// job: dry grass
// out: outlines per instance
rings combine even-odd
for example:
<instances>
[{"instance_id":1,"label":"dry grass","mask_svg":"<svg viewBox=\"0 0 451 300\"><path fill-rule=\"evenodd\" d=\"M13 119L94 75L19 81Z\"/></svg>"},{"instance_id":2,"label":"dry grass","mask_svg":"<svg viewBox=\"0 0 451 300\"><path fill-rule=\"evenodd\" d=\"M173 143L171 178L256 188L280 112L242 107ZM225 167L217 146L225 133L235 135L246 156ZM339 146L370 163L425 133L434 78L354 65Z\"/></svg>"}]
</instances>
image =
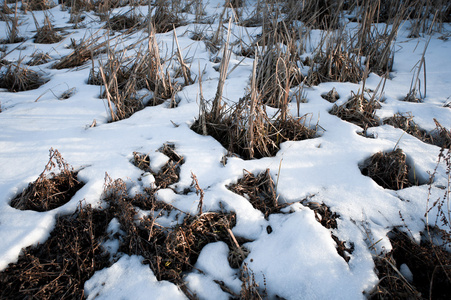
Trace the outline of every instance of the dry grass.
<instances>
[{"instance_id":1,"label":"dry grass","mask_svg":"<svg viewBox=\"0 0 451 300\"><path fill-rule=\"evenodd\" d=\"M62 157L58 150L50 149L49 160L43 171L35 181L31 183L18 195L11 201L10 205L17 209L23 210L46 211L59 207L70 201L72 197L77 191L83 187L84 183L78 180L77 179L77 173Z\"/></svg>"},{"instance_id":2,"label":"dry grass","mask_svg":"<svg viewBox=\"0 0 451 300\"><path fill-rule=\"evenodd\" d=\"M116 216L120 222L122 230L126 232L120 251L129 255L136 254L144 257L144 262L150 266L158 280L168 280L177 284L186 293L190 294L183 281L183 273L192 269L203 247L210 242L224 241L232 247L231 241L230 230L235 224L235 214L207 213L196 216L187 216L182 223L173 228L163 228L157 224L155 219L148 217L143 218L136 222L135 218L136 212L127 196L125 183L116 181L107 187L105 200L110 204L110 209L117 212Z\"/></svg>"},{"instance_id":3,"label":"dry grass","mask_svg":"<svg viewBox=\"0 0 451 300\"><path fill-rule=\"evenodd\" d=\"M298 20L303 22L309 27L326 30L338 28L339 24L339 17L345 1L341 0L340 1L324 0L303 0L301 5L298 1L292 0L283 1L284 6L284 12L288 13L288 18L292 20Z\"/></svg>"},{"instance_id":4,"label":"dry grass","mask_svg":"<svg viewBox=\"0 0 451 300\"><path fill-rule=\"evenodd\" d=\"M436 128L430 132L420 128L413 120L413 116L409 113L403 114L398 113L391 117L383 121L384 124L388 124L401 129L407 133L417 138L426 143L438 146L442 148L451 148L451 132L440 124L436 119L434 119L435 125L436 123Z\"/></svg>"},{"instance_id":5,"label":"dry grass","mask_svg":"<svg viewBox=\"0 0 451 300\"><path fill-rule=\"evenodd\" d=\"M116 15L110 18L107 23L107 27L111 30L119 31L123 30L127 30L127 32L129 32L142 26L141 22L141 18L138 15L134 14L128 12L123 14Z\"/></svg>"},{"instance_id":6,"label":"dry grass","mask_svg":"<svg viewBox=\"0 0 451 300\"><path fill-rule=\"evenodd\" d=\"M55 63L51 68L57 69L61 69L78 67L82 65L90 60L95 56L103 52L107 42L98 43L102 36L96 36L94 33L91 37L82 39L79 43L71 39L71 43L73 48L74 48L73 52L68 55L61 58L59 62Z\"/></svg>"},{"instance_id":7,"label":"dry grass","mask_svg":"<svg viewBox=\"0 0 451 300\"><path fill-rule=\"evenodd\" d=\"M378 152L365 161L361 167L361 171L363 175L371 177L377 184L387 189L398 190L419 184L417 179L415 178L415 174L411 175L410 176L411 168L406 161L406 156L400 148L398 148L391 152Z\"/></svg>"},{"instance_id":8,"label":"dry grass","mask_svg":"<svg viewBox=\"0 0 451 300\"><path fill-rule=\"evenodd\" d=\"M370 299L448 299L451 286L451 254L447 251L436 245L435 245L424 239L418 244L407 234L397 230L393 230L388 234L393 247L392 251L384 256L375 259L376 267L380 280L369 296ZM402 264L407 265L413 275L413 282L409 282L402 274L399 270Z\"/></svg>"},{"instance_id":9,"label":"dry grass","mask_svg":"<svg viewBox=\"0 0 451 300\"><path fill-rule=\"evenodd\" d=\"M317 49L313 59L313 64L305 81L306 84L312 86L324 82L348 82L357 83L365 79L367 75L363 70L360 63L360 57L352 52L350 49L350 41L344 31L340 30L329 36L325 36Z\"/></svg>"},{"instance_id":10,"label":"dry grass","mask_svg":"<svg viewBox=\"0 0 451 300\"><path fill-rule=\"evenodd\" d=\"M36 19L33 13L33 16L37 33L36 32L34 43L43 44L51 44L56 43L62 40L63 38L54 28L50 21L50 20L47 14L45 15L44 22L43 26L41 27Z\"/></svg>"},{"instance_id":11,"label":"dry grass","mask_svg":"<svg viewBox=\"0 0 451 300\"><path fill-rule=\"evenodd\" d=\"M302 77L295 61L298 59L298 54L295 49L295 45L291 43L284 52L279 46L270 47L266 48L258 62L256 73L256 88L260 91L260 95L264 104L274 107L282 108L287 106L289 101L289 94L291 87L299 85L302 81Z\"/></svg>"},{"instance_id":12,"label":"dry grass","mask_svg":"<svg viewBox=\"0 0 451 300\"><path fill-rule=\"evenodd\" d=\"M318 222L324 227L328 229L337 229L338 227L337 219L340 217L336 212L332 212L330 208L324 204L320 204L316 202L308 202L304 203L304 200L300 202L307 206L314 211L315 217ZM354 250L354 244L351 242L349 247L347 246L345 241L341 241L337 236L331 233L331 238L335 241L337 252L348 264L351 258L350 256Z\"/></svg>"},{"instance_id":13,"label":"dry grass","mask_svg":"<svg viewBox=\"0 0 451 300\"><path fill-rule=\"evenodd\" d=\"M31 59L27 62L27 65L32 66L34 66L47 63L52 59L48 53L44 53L37 50L31 55Z\"/></svg>"},{"instance_id":14,"label":"dry grass","mask_svg":"<svg viewBox=\"0 0 451 300\"><path fill-rule=\"evenodd\" d=\"M17 263L11 264L0 273L0 298L5 299L82 299L84 295L84 282L94 275L94 272L110 265L109 256L101 246L109 220L104 211L93 209L89 206L83 208L81 207L72 215L61 216L57 218L56 224L48 239L45 243L30 247L24 249Z\"/></svg>"},{"instance_id":15,"label":"dry grass","mask_svg":"<svg viewBox=\"0 0 451 300\"><path fill-rule=\"evenodd\" d=\"M174 2L170 3L173 5L168 5L167 1L161 0L156 0L152 9L153 14L150 20L153 30L157 33L165 33L172 30L177 27L183 25L183 21L178 15L179 8L178 10L179 5L175 4L176 10L174 6Z\"/></svg>"},{"instance_id":16,"label":"dry grass","mask_svg":"<svg viewBox=\"0 0 451 300\"><path fill-rule=\"evenodd\" d=\"M198 120L195 121L191 128L199 134L210 135L216 139L231 153L236 153L245 159L249 159L273 156L278 152L281 143L287 141L293 141L307 139L316 137L316 129L312 129L305 125L307 117L293 118L288 113L288 92L285 92L284 99L281 104L281 108L274 118L269 118L264 107L257 85L257 58L254 62L253 73L249 93L228 111L221 101L223 79L219 81L217 93L210 110L208 110L205 101L201 95L200 115ZM220 76L227 73L222 71ZM221 64L220 71L223 68ZM199 83L201 87L201 78ZM226 52L223 56L227 56Z\"/></svg>"},{"instance_id":17,"label":"dry grass","mask_svg":"<svg viewBox=\"0 0 451 300\"><path fill-rule=\"evenodd\" d=\"M45 77L40 73L23 66L21 59L15 64L11 63L6 66L0 73L0 88L5 88L12 92L17 92L31 90L39 88L42 85L46 83L49 79Z\"/></svg>"},{"instance_id":18,"label":"dry grass","mask_svg":"<svg viewBox=\"0 0 451 300\"><path fill-rule=\"evenodd\" d=\"M256 209L260 210L264 214L265 218L268 218L270 214L280 212L281 209L287 206L287 204L279 204L274 182L270 174L270 170L266 168L266 171L262 172L256 176L248 171L244 170L244 175L237 183L227 186L229 190L246 198L252 205Z\"/></svg>"},{"instance_id":19,"label":"dry grass","mask_svg":"<svg viewBox=\"0 0 451 300\"><path fill-rule=\"evenodd\" d=\"M334 87L332 90L331 90L327 93L321 95L322 98L330 102L331 103L335 103L340 97L338 93Z\"/></svg>"},{"instance_id":20,"label":"dry grass","mask_svg":"<svg viewBox=\"0 0 451 300\"><path fill-rule=\"evenodd\" d=\"M27 11L44 11L49 9L55 6L54 1L50 0L25 0L23 1L22 2L22 10Z\"/></svg>"},{"instance_id":21,"label":"dry grass","mask_svg":"<svg viewBox=\"0 0 451 300\"><path fill-rule=\"evenodd\" d=\"M139 49L133 58L128 57L125 50L118 52L113 49L108 48L108 58L105 63L101 62L97 72L93 64L88 81L89 84L98 84L102 85L100 96L108 100L108 107L112 122L128 118L134 113L144 108L146 105L151 106L162 104L165 100L170 99L170 108L177 107L177 101L176 95L181 87L181 85L172 80L168 70L164 66L161 60L158 46L156 40L155 31L149 36L148 43L148 48L144 50ZM152 99L146 103L142 102L145 96L137 92L145 88L152 93Z\"/></svg>"},{"instance_id":22,"label":"dry grass","mask_svg":"<svg viewBox=\"0 0 451 300\"><path fill-rule=\"evenodd\" d=\"M167 188L179 181L180 168L184 162L184 157L179 155L175 150L175 146L172 144L164 144L158 151L164 154L168 157L168 161L161 169L157 171L150 168L150 160L148 155L136 152L133 153L133 159L132 163L137 167L145 172L149 172L154 176L155 180L155 188L146 188L145 190L149 196L153 197L156 190L161 189ZM135 200L142 203L142 199L137 198L139 199Z\"/></svg>"},{"instance_id":23,"label":"dry grass","mask_svg":"<svg viewBox=\"0 0 451 300\"><path fill-rule=\"evenodd\" d=\"M379 119L374 112L381 107L379 103L375 98L375 92L369 100L363 95L365 94L359 92L358 94L352 94L351 98L346 102L340 106L334 105L330 113L337 116L343 120L350 122L359 126L365 130L370 127L374 127L379 125Z\"/></svg>"},{"instance_id":24,"label":"dry grass","mask_svg":"<svg viewBox=\"0 0 451 300\"><path fill-rule=\"evenodd\" d=\"M10 44L19 43L25 40L24 39L24 38L19 35L19 30L18 26L19 26L18 5L16 0L16 3L13 17L6 16L4 17L6 24L6 28L7 38L5 39L0 41L1 44L5 44L9 43Z\"/></svg>"}]
</instances>

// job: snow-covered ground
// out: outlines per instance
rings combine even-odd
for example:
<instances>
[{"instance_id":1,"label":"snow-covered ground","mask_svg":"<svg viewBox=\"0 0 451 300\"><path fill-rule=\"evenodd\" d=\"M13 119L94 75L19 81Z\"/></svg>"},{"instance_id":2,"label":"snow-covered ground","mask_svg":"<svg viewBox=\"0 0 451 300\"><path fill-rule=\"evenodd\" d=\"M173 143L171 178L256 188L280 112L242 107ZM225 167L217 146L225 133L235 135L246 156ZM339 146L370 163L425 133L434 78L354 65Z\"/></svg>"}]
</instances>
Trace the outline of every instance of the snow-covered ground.
<instances>
[{"instance_id":1,"label":"snow-covered ground","mask_svg":"<svg viewBox=\"0 0 451 300\"><path fill-rule=\"evenodd\" d=\"M443 163L439 166L432 185L414 186L396 191L382 188L370 178L362 175L358 166L377 151L392 151L396 146L403 150L418 176L424 183L436 166L440 148L423 142L387 124L367 129L376 138L367 138L357 134L363 129L328 113L333 105L320 96L335 87L340 96L338 106L360 89L362 84L331 82L304 88L308 102L299 104L301 115L307 114L311 124L318 124L324 129L320 137L308 140L283 143L276 157L247 160L229 156L226 165L221 164L227 149L211 137L197 134L189 128L199 113L199 85L197 81L178 92L179 103L176 108L169 108L168 103L146 108L121 121L110 123L106 100L99 98L100 87L87 84L91 61L78 68L56 70L51 67L58 59L70 53L70 39L78 40L86 36L104 34L103 24L94 13L88 11L78 30L68 25L69 13L56 6L47 12L55 28L64 28L64 39L59 43L47 45L33 43L35 28L32 13L20 14L20 35L27 39L21 44L6 44L3 60L14 62L22 59L25 63L37 49L53 58L49 63L29 68L45 74L49 81L37 89L15 93L2 89L0 93L0 270L17 261L22 248L44 242L49 236L58 215L73 213L80 202L100 206L106 172L113 178L123 178L131 191L139 191L143 184L139 179L143 172L131 163L134 151L150 154L156 164L161 157L156 152L165 142L174 144L177 152L185 158L178 183L157 193L158 199L171 204L182 211L197 214L199 195L182 192L192 184L192 173L196 175L200 186L205 193L203 211L218 211L221 206L236 213L237 221L233 234L253 241L244 245L250 251L245 261L260 285L266 287L269 296L290 299L361 299L378 281L374 268L373 256L391 250L391 244L386 234L396 226L407 226L417 239L426 222L427 200L441 198L448 180ZM419 127L429 131L435 128L434 118L447 128L451 128L451 108L444 105L451 102L451 57L450 24L443 24L443 31L408 39L409 25L407 21L401 27L396 40L393 70L383 92L383 103L376 113L382 120L396 113L411 113ZM186 297L173 283L157 280L148 266L142 265L140 257L124 255L109 268L97 272L84 286L89 299L150 299L176 299ZM47 161L49 148L58 149L66 161L79 171L79 179L86 183L67 204L47 212L12 209L9 202L41 173ZM227 262L228 249L226 243L218 242L204 247L193 271L185 277L189 287L200 299L225 299L229 297L214 280L219 280L237 294L240 290L239 270L231 268ZM207 33L216 31L224 0L204 1L207 16L216 17L213 24L189 24L175 29L181 49L194 77L202 71L202 91L205 99L214 99L219 78L213 56L203 42L189 39L193 32L205 25ZM268 219L245 198L231 192L226 186L237 182L245 170L258 174L268 168L277 185L278 201L292 203L282 213L270 215ZM232 54L223 96L228 103L236 103L245 93L250 81L253 60ZM415 69L428 42L425 57L426 63L427 91L422 103L411 103L399 100L407 95ZM325 229L315 218L314 211L306 206L306 202L323 203L339 215L337 229ZM173 31L156 35L162 57L169 57L174 50ZM248 28L232 25L232 40L240 38L246 39L260 33L261 27ZM331 233L354 248L348 263L338 254ZM124 37L116 33L118 46L124 47L146 37L147 33L142 30ZM372 72L367 80L366 87L374 90L382 79ZM307 52L312 52L321 32L312 30ZM7 37L6 23L0 20L0 40ZM69 98L64 100L57 99L62 93L73 88L75 93ZM43 11L35 11L34 16L41 25L44 17ZM297 116L296 100L290 105L292 116ZM127 55L133 56L136 48L128 50ZM126 7L113 11L117 13L130 9ZM146 15L147 6L138 8ZM251 10L252 1L245 1ZM368 247L374 243L375 252Z\"/></svg>"}]
</instances>

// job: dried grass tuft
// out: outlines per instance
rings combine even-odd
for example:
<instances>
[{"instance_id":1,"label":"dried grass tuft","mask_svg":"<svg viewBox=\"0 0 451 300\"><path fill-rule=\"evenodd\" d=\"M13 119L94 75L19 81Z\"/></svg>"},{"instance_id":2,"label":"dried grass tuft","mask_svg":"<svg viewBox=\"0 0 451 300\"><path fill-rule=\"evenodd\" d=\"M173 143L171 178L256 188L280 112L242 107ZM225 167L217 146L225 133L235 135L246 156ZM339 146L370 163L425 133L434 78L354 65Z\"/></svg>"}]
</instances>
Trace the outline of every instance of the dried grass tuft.
<instances>
[{"instance_id":1,"label":"dried grass tuft","mask_svg":"<svg viewBox=\"0 0 451 300\"><path fill-rule=\"evenodd\" d=\"M317 85L324 82L348 82L357 83L365 79L368 74L365 74L360 64L360 57L352 52L350 49L350 43L343 29L333 34L333 36L323 38L323 42L326 45L320 45L317 50L313 60L314 62L305 81L308 86Z\"/></svg>"},{"instance_id":2,"label":"dried grass tuft","mask_svg":"<svg viewBox=\"0 0 451 300\"><path fill-rule=\"evenodd\" d=\"M298 20L313 28L327 30L339 28L339 19L343 6L346 1L318 0L303 0L301 5L297 0L289 0L287 1L283 1L284 7L284 12L286 12L289 20Z\"/></svg>"},{"instance_id":3,"label":"dried grass tuft","mask_svg":"<svg viewBox=\"0 0 451 300\"><path fill-rule=\"evenodd\" d=\"M142 26L141 24L141 20L139 16L135 14L129 14L125 13L123 14L115 15L108 20L107 25L109 29L117 31L126 30L129 32Z\"/></svg>"},{"instance_id":4,"label":"dried grass tuft","mask_svg":"<svg viewBox=\"0 0 451 300\"><path fill-rule=\"evenodd\" d=\"M49 9L55 6L55 5L54 1L50 0L25 0L27 1L22 1L22 10L27 11L44 11Z\"/></svg>"},{"instance_id":5,"label":"dried grass tuft","mask_svg":"<svg viewBox=\"0 0 451 300\"><path fill-rule=\"evenodd\" d=\"M340 97L338 93L335 88L333 88L327 93L321 95L322 98L330 102L331 103L335 103Z\"/></svg>"},{"instance_id":6,"label":"dried grass tuft","mask_svg":"<svg viewBox=\"0 0 451 300\"><path fill-rule=\"evenodd\" d=\"M56 32L47 14L45 15L44 22L43 26L41 28L33 13L33 16L37 32L35 36L35 38L34 43L43 44L51 44L56 43L62 40L64 38L57 32Z\"/></svg>"},{"instance_id":7,"label":"dried grass tuft","mask_svg":"<svg viewBox=\"0 0 451 300\"><path fill-rule=\"evenodd\" d=\"M23 67L21 60L15 64L8 64L0 73L0 88L5 88L12 92L17 92L31 90L39 88L42 85L46 83L49 79L45 77L40 73L32 70L27 67Z\"/></svg>"},{"instance_id":8,"label":"dried grass tuft","mask_svg":"<svg viewBox=\"0 0 451 300\"><path fill-rule=\"evenodd\" d=\"M346 102L340 106L334 105L330 113L337 116L343 120L350 122L359 126L365 130L369 127L374 127L379 125L379 119L374 112L381 107L378 101L374 99L374 96L370 98L370 100L364 97L363 93L356 94L352 93L351 98Z\"/></svg>"},{"instance_id":9,"label":"dried grass tuft","mask_svg":"<svg viewBox=\"0 0 451 300\"><path fill-rule=\"evenodd\" d=\"M209 111L201 94L200 113L199 119L194 122L191 129L200 134L206 135L210 135L216 139L231 153L236 153L245 159L249 159L273 156L278 152L281 143L287 141L294 141L312 138L316 137L316 129L312 129L306 126L306 115L297 119L290 116L288 112L288 92L285 92L283 101L281 103L281 108L277 114L270 119L267 114L257 87L256 79L257 59L254 62L254 68L249 93L236 104L228 110L221 102L221 97L222 93L221 88L222 80L219 81L217 94ZM199 83L201 86L201 78Z\"/></svg>"},{"instance_id":10,"label":"dried grass tuft","mask_svg":"<svg viewBox=\"0 0 451 300\"><path fill-rule=\"evenodd\" d=\"M71 40L72 45L74 49L73 52L66 56L65 56L58 62L51 67L55 69L60 69L71 68L80 66L102 52L103 52L107 42L97 43L103 36L97 36L93 35L89 38L81 40L78 44L72 39Z\"/></svg>"},{"instance_id":11,"label":"dried grass tuft","mask_svg":"<svg viewBox=\"0 0 451 300\"><path fill-rule=\"evenodd\" d=\"M262 172L256 176L252 173L243 169L244 175L237 183L228 186L228 189L235 193L247 198L254 208L259 210L264 214L265 218L268 218L270 214L280 212L281 209L287 206L287 204L279 204L275 188L275 184L270 174L270 170L266 168L266 171Z\"/></svg>"},{"instance_id":12,"label":"dried grass tuft","mask_svg":"<svg viewBox=\"0 0 451 300\"><path fill-rule=\"evenodd\" d=\"M27 62L27 65L32 66L40 65L43 64L47 63L52 59L48 53L44 53L37 50L31 55L31 59Z\"/></svg>"},{"instance_id":13,"label":"dried grass tuft","mask_svg":"<svg viewBox=\"0 0 451 300\"><path fill-rule=\"evenodd\" d=\"M435 118L433 119L436 125L436 128L428 134L431 136L432 144L439 146L439 147L451 149L451 130L446 128L442 126Z\"/></svg>"},{"instance_id":14,"label":"dried grass tuft","mask_svg":"<svg viewBox=\"0 0 451 300\"><path fill-rule=\"evenodd\" d=\"M451 254L441 247L432 243L428 240L423 238L419 245L407 234L396 229L387 234L394 249L385 255L376 257L375 262L378 275L380 279L377 285L368 295L370 299L447 299L451 288ZM413 281L410 281L401 274L400 270L403 263L409 268L413 275Z\"/></svg>"},{"instance_id":15,"label":"dried grass tuft","mask_svg":"<svg viewBox=\"0 0 451 300\"><path fill-rule=\"evenodd\" d=\"M177 14L177 10L173 10L165 1L161 0L156 0L155 3L153 15L150 21L153 29L157 33L165 33L170 31L177 27L183 25L183 21Z\"/></svg>"},{"instance_id":16,"label":"dried grass tuft","mask_svg":"<svg viewBox=\"0 0 451 300\"><path fill-rule=\"evenodd\" d=\"M451 132L440 124L434 117L435 125L436 123L436 128L430 132L420 128L413 120L413 117L410 113L402 114L399 113L394 115L394 116L384 120L384 124L388 124L401 129L407 133L417 138L426 143L438 146L442 148L451 148Z\"/></svg>"},{"instance_id":17,"label":"dried grass tuft","mask_svg":"<svg viewBox=\"0 0 451 300\"><path fill-rule=\"evenodd\" d=\"M365 161L361 167L362 174L371 178L379 185L387 189L398 190L419 184L415 176L409 176L411 168L406 161L406 156L400 148L398 148L391 152L378 152Z\"/></svg>"},{"instance_id":18,"label":"dried grass tuft","mask_svg":"<svg viewBox=\"0 0 451 300\"><path fill-rule=\"evenodd\" d=\"M109 221L104 211L97 210L87 206L83 208L81 207L72 215L61 216L57 218L56 224L48 239L45 243L25 248L17 263L11 264L0 273L0 298L5 299L82 299L84 295L84 282L93 276L94 272L110 265L109 256L103 249L101 245Z\"/></svg>"},{"instance_id":19,"label":"dried grass tuft","mask_svg":"<svg viewBox=\"0 0 451 300\"><path fill-rule=\"evenodd\" d=\"M47 211L61 206L70 201L72 197L77 191L83 187L84 183L78 180L77 179L77 173L62 157L58 150L54 150L51 148L49 152L49 160L43 171L36 180L32 183L11 201L10 205L15 208L22 210Z\"/></svg>"}]
</instances>

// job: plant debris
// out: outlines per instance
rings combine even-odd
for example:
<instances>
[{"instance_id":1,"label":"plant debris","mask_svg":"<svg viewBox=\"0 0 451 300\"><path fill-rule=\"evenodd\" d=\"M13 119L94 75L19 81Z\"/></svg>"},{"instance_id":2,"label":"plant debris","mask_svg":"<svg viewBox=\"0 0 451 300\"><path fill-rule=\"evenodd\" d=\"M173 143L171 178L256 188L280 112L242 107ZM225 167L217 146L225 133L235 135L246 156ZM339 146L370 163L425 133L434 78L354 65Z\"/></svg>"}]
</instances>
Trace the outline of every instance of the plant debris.
<instances>
[{"instance_id":1,"label":"plant debris","mask_svg":"<svg viewBox=\"0 0 451 300\"><path fill-rule=\"evenodd\" d=\"M321 95L322 98L330 102L331 103L335 103L340 97L338 93L335 88L332 88L329 92Z\"/></svg>"},{"instance_id":2,"label":"plant debris","mask_svg":"<svg viewBox=\"0 0 451 300\"><path fill-rule=\"evenodd\" d=\"M42 85L49 81L49 79L43 76L41 73L34 71L27 67L23 67L21 60L15 64L11 63L7 65L7 67L2 70L0 74L0 88L5 88L9 90L7 91L14 92L26 91L39 88Z\"/></svg>"},{"instance_id":3,"label":"plant debris","mask_svg":"<svg viewBox=\"0 0 451 300\"><path fill-rule=\"evenodd\" d=\"M336 212L332 212L329 207L324 204L325 203L320 204L316 202L308 202L304 204L314 211L315 219L324 227L328 229L338 229L337 219L340 217ZM335 241L336 245L337 252L348 264L350 260L350 256L354 250L354 244L351 242L349 247L346 246L346 242L341 240L335 235L331 232L331 238Z\"/></svg>"},{"instance_id":4,"label":"plant debris","mask_svg":"<svg viewBox=\"0 0 451 300\"><path fill-rule=\"evenodd\" d=\"M334 105L330 113L337 116L343 120L350 122L359 126L365 130L369 127L374 127L379 125L379 118L375 115L375 110L381 107L378 101L372 97L369 101L364 97L363 93L354 94L353 92L351 98L346 102L340 106Z\"/></svg>"},{"instance_id":5,"label":"plant debris","mask_svg":"<svg viewBox=\"0 0 451 300\"><path fill-rule=\"evenodd\" d=\"M40 65L46 63L50 61L51 59L50 55L48 53L44 53L36 51L31 55L31 59L27 62L27 65L32 66Z\"/></svg>"},{"instance_id":6,"label":"plant debris","mask_svg":"<svg viewBox=\"0 0 451 300\"><path fill-rule=\"evenodd\" d=\"M56 32L54 28L49 19L48 15L45 15L44 21L44 25L41 27L36 19L33 14L33 16L37 33L36 32L34 43L43 44L51 44L56 43L62 40L64 38L57 32Z\"/></svg>"},{"instance_id":7,"label":"plant debris","mask_svg":"<svg viewBox=\"0 0 451 300\"><path fill-rule=\"evenodd\" d=\"M71 39L71 44L74 49L73 52L61 58L59 62L55 63L51 68L57 69L61 69L77 67L82 65L97 55L104 51L103 47L104 48L107 42L97 43L101 37L95 37L91 36L90 38L81 40L77 45L75 40Z\"/></svg>"},{"instance_id":8,"label":"plant debris","mask_svg":"<svg viewBox=\"0 0 451 300\"><path fill-rule=\"evenodd\" d=\"M267 220L270 214L280 212L280 210L289 204L279 204L274 182L270 174L270 170L266 168L266 171L262 172L256 176L252 173L244 169L244 176L236 183L228 186L229 190L246 198L252 205L256 209L260 210L264 215Z\"/></svg>"},{"instance_id":9,"label":"plant debris","mask_svg":"<svg viewBox=\"0 0 451 300\"><path fill-rule=\"evenodd\" d=\"M110 265L109 256L100 245L109 222L104 211L93 209L90 205L82 208L81 204L77 211L72 215L61 216L57 218L55 227L51 233L49 238L45 243L25 248L17 263L11 264L0 273L0 298L5 299L82 299L84 295L84 282L93 276L94 272Z\"/></svg>"},{"instance_id":10,"label":"plant debris","mask_svg":"<svg viewBox=\"0 0 451 300\"><path fill-rule=\"evenodd\" d=\"M363 175L371 177L377 184L387 189L398 190L415 185L419 185L418 179L414 176L409 176L411 168L406 161L406 155L399 147L395 150L390 152L378 152L365 161L360 168Z\"/></svg>"},{"instance_id":11,"label":"plant debris","mask_svg":"<svg viewBox=\"0 0 451 300\"><path fill-rule=\"evenodd\" d=\"M58 150L54 150L51 148L49 152L49 160L43 171L34 182L29 184L27 188L13 199L10 204L14 208L22 210L46 211L54 209L61 206L70 201L73 195L84 186L83 182L77 180L77 173L62 157ZM55 174L56 169L59 171Z\"/></svg>"},{"instance_id":12,"label":"plant debris","mask_svg":"<svg viewBox=\"0 0 451 300\"><path fill-rule=\"evenodd\" d=\"M111 30L119 31L122 30L130 30L139 27L141 22L140 18L136 15L134 14L130 16L125 14L120 14L114 16L110 18L107 24Z\"/></svg>"},{"instance_id":13,"label":"plant debris","mask_svg":"<svg viewBox=\"0 0 451 300\"><path fill-rule=\"evenodd\" d=\"M420 244L415 243L407 234L396 229L387 234L394 249L385 255L377 257L375 259L376 268L380 279L378 284L369 295L369 299L448 299L451 288L451 253L432 243L424 235ZM407 266L413 276L412 280L406 278L402 271L403 265Z\"/></svg>"}]
</instances>

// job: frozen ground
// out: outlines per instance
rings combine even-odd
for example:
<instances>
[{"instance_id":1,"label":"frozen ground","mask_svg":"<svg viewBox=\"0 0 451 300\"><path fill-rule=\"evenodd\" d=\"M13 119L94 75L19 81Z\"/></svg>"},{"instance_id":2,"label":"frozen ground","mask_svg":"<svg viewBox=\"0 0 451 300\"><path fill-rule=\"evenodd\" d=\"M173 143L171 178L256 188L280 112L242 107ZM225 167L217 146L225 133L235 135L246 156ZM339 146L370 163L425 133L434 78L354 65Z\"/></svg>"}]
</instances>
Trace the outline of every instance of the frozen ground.
<instances>
[{"instance_id":1,"label":"frozen ground","mask_svg":"<svg viewBox=\"0 0 451 300\"><path fill-rule=\"evenodd\" d=\"M109 123L106 99L99 99L99 86L87 85L91 62L79 68L56 70L50 68L54 62L73 50L67 47L72 39L78 40L88 35L103 35L102 23L94 13L87 13L80 29L71 29L68 12L57 6L48 12L55 28L64 28L65 39L56 44L44 45L32 43L35 27L31 13L20 15L20 35L27 39L21 44L7 44L5 59L12 62L22 59L26 62L37 49L50 54L52 62L31 68L45 73L50 80L38 89L15 93L2 90L0 94L0 270L17 261L22 248L46 241L54 225L56 216L74 212L80 201L97 206L101 204L105 173L114 178L123 178L131 191L139 191L142 184L138 179L142 172L130 162L134 151L150 154L157 165L162 158L156 151L165 143L174 143L177 152L185 157L178 183L157 193L159 199L194 215L197 211L199 198L194 192L182 194L192 183L191 173L195 174L205 194L203 211L218 211L221 204L226 210L236 212L237 222L232 233L253 241L245 245L250 252L245 261L260 285L265 286L270 297L278 296L288 299L359 299L378 282L372 256L391 250L391 245L385 234L397 226L407 226L416 238L425 227L429 185L414 186L397 191L382 188L370 178L362 175L358 165L378 151L390 151L397 146L403 150L421 181L426 181L436 165L440 148L423 142L387 124L367 129L376 138L367 138L357 134L362 129L327 112L334 106L320 96L335 87L338 92L340 105L361 88L361 84L343 83L326 83L305 89L307 102L300 105L301 115L308 114L311 124L319 124L324 130L321 136L310 140L283 143L276 157L248 160L230 156L225 166L221 162L227 150L211 137L200 135L189 129L199 112L199 82L183 88L178 94L180 102L176 108L169 109L167 103L154 107L148 107L121 121ZM445 24L442 32L408 39L409 24L405 22L399 31L395 46L394 69L385 85L382 107L376 113L382 120L398 112L411 112L416 123L425 130L435 129L434 117L446 128L451 128L451 108L445 106L451 98L451 41L446 38L451 31L451 25ZM97 272L84 286L88 298L105 299L147 299L150 294L157 299L178 299L186 296L171 282L158 282L150 269L136 256L123 256L109 268ZM86 183L67 204L47 212L22 211L10 207L10 201L41 173L47 161L49 148L58 149L68 163L80 170L78 177ZM231 268L227 262L228 249L225 243L217 242L206 246L202 251L195 270L186 275L187 286L202 299L226 299L230 296L213 281L219 280L237 294L240 290L239 270ZM279 201L292 203L283 213L270 215L268 220L243 197L229 191L226 187L243 176L243 169L257 174L269 168L276 185ZM203 70L203 96L207 99L214 99L219 77L210 52L202 42L189 39L196 26L207 26L212 33L218 26L216 18L212 25L188 25L176 28L179 44L194 75ZM252 69L253 59L232 55L224 95L229 103L237 102L245 93ZM339 215L338 228L332 230L333 234L355 248L348 263L336 252L336 243L331 237L331 231L315 220L314 212L306 206L307 202L323 203ZM409 91L414 69L420 59L427 42L426 59L427 93L422 103L411 103L400 101ZM442 197L448 179L441 164L430 190L432 200ZM163 56L173 50L173 31L156 36ZM244 28L232 25L233 39L259 34L259 28ZM208 17L221 14L223 1L205 1ZM119 37L116 41L123 47L147 36L141 31L125 38ZM371 73L365 85L374 90L382 78ZM312 51L320 32L314 31L307 51ZM58 96L74 87L74 94L66 100L59 100ZM5 21L0 21L0 40L6 37ZM43 12L35 11L37 22L43 22ZM292 101L292 115L297 116L296 102ZM147 13L147 7L141 7L143 14ZM375 242L375 251L368 248ZM126 54L133 55L134 47ZM90 127L95 119L97 126Z\"/></svg>"}]
</instances>

